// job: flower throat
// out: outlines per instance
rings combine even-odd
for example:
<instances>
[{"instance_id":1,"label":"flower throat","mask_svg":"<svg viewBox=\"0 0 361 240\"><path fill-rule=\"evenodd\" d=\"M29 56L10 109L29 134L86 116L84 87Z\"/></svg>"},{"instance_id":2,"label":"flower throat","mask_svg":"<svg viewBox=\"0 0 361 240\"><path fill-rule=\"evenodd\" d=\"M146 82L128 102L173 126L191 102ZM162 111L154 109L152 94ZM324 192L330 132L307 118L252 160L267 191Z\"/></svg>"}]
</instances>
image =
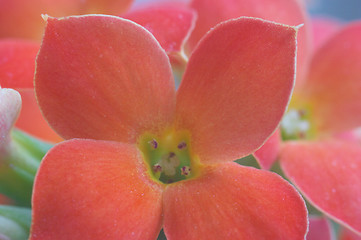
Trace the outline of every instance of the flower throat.
<instances>
[{"instance_id":1,"label":"flower throat","mask_svg":"<svg viewBox=\"0 0 361 240\"><path fill-rule=\"evenodd\" d=\"M168 131L160 137L152 134L147 133L142 136L138 144L139 148L143 154L143 158L148 167L148 170L153 179L163 183L168 184L192 178L198 174L198 161L195 161L196 157L192 157L191 150L189 134L183 132Z\"/></svg>"}]
</instances>

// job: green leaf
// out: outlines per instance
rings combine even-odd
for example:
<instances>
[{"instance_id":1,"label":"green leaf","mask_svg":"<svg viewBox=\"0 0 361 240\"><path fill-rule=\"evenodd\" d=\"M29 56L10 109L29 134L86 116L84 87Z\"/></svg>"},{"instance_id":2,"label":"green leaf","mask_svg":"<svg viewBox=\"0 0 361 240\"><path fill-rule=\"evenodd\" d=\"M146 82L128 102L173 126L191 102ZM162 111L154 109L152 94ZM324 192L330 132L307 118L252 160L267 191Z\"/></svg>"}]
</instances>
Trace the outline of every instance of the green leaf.
<instances>
[{"instance_id":1,"label":"green leaf","mask_svg":"<svg viewBox=\"0 0 361 240\"><path fill-rule=\"evenodd\" d=\"M4 236L12 240L24 240L28 239L30 229L31 221L31 210L27 208L24 208L4 205L0 205L0 238Z\"/></svg>"}]
</instances>

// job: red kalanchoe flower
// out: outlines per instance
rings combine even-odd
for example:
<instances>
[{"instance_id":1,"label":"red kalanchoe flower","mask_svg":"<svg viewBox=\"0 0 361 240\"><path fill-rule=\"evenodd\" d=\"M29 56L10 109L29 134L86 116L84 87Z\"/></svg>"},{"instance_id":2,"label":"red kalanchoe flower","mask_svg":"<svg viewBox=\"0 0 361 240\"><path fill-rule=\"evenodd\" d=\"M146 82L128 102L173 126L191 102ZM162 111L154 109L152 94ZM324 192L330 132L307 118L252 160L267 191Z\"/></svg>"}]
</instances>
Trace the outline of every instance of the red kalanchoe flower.
<instances>
[{"instance_id":1,"label":"red kalanchoe flower","mask_svg":"<svg viewBox=\"0 0 361 240\"><path fill-rule=\"evenodd\" d=\"M112 14L121 14L131 6L133 0L49 0L0 0L0 85L3 87L16 89L21 95L23 104L21 113L17 122L16 127L40 139L52 142L58 142L62 140L48 125L42 116L36 102L33 85L33 78L34 74L36 53L38 52L40 45L36 40L40 41L43 34L45 23L41 18L41 14L50 14L57 17L66 16L77 14L95 13Z\"/></svg>"},{"instance_id":2,"label":"red kalanchoe flower","mask_svg":"<svg viewBox=\"0 0 361 240\"><path fill-rule=\"evenodd\" d=\"M172 4L157 4L134 10L124 15L123 17L131 20L141 25L153 34L162 47L167 53L174 68L186 66L187 57L184 52L184 47L190 35L194 28L196 20L196 15L195 11L181 4L172 3Z\"/></svg>"},{"instance_id":3,"label":"red kalanchoe flower","mask_svg":"<svg viewBox=\"0 0 361 240\"><path fill-rule=\"evenodd\" d=\"M175 91L172 73L168 57L154 37L145 29L131 21L109 16L90 15L58 19L49 18L40 52L38 56L35 83L37 97L44 115L57 132L66 139L77 138L56 145L44 158L35 181L33 197L33 222L30 239L155 239L162 227L168 239L219 239L225 236L231 239L304 239L307 229L307 214L303 200L291 185L276 174L239 165L231 162L256 150L275 129L286 108L293 85L297 28L252 18L241 18L220 24L205 36L191 56L179 90Z\"/></svg>"},{"instance_id":4,"label":"red kalanchoe flower","mask_svg":"<svg viewBox=\"0 0 361 240\"><path fill-rule=\"evenodd\" d=\"M13 88L20 92L23 100L23 104L21 114L15 126L32 135L47 141L54 142L58 142L62 140L48 125L41 114L37 105L33 89L33 79L35 66L35 60L40 44L36 42L27 40L8 39L0 41L0 83L2 87ZM176 8L169 6L158 5L150 8L134 11L125 16L135 20L150 30L155 35L162 46L167 52L169 56L173 57L174 61L181 61L184 43L193 27L195 19L195 15L193 11L184 7L180 8ZM39 21L42 21L38 15Z\"/></svg>"},{"instance_id":5,"label":"red kalanchoe flower","mask_svg":"<svg viewBox=\"0 0 361 240\"><path fill-rule=\"evenodd\" d=\"M188 42L188 46L191 50L196 46L197 42L201 39L203 35L218 23L229 19L244 16L260 18L285 24L290 25L296 25L305 24L298 33L297 52L297 78L296 85L301 85L303 77L307 72L309 60L311 37L308 18L302 1L298 0L190 0L190 7L196 10L198 14L198 17L194 31L192 33Z\"/></svg>"},{"instance_id":6,"label":"red kalanchoe flower","mask_svg":"<svg viewBox=\"0 0 361 240\"><path fill-rule=\"evenodd\" d=\"M16 89L21 95L23 101L22 110L16 125L19 129L43 140L54 142L58 142L62 140L49 126L42 115L36 101L33 85L33 81L35 65L35 58L40 46L36 41L13 39L0 40L0 85L3 87ZM163 5L157 5L129 12L125 17L135 21L149 30L157 39L165 50L175 66L179 65L183 66L184 57L183 48L185 42L194 26L195 19L196 19L194 11L183 6ZM42 20L39 12L38 20L43 24Z\"/></svg>"},{"instance_id":7,"label":"red kalanchoe flower","mask_svg":"<svg viewBox=\"0 0 361 240\"><path fill-rule=\"evenodd\" d=\"M361 235L361 148L359 144L346 141L335 140L335 135L352 130L361 125L361 97L360 93L361 85L361 22L355 22L345 26L332 35L333 29L328 40L319 40L324 43L318 46L313 55L307 79L302 87L295 89L288 112L282 121L281 128L284 142L281 146L280 156L280 164L286 175L300 190L309 201L321 211L331 218ZM261 166L269 166L272 164L266 160ZM262 157L256 153L258 160L265 161ZM334 23L328 26L337 27ZM261 151L269 151L265 149Z\"/></svg>"}]
</instances>

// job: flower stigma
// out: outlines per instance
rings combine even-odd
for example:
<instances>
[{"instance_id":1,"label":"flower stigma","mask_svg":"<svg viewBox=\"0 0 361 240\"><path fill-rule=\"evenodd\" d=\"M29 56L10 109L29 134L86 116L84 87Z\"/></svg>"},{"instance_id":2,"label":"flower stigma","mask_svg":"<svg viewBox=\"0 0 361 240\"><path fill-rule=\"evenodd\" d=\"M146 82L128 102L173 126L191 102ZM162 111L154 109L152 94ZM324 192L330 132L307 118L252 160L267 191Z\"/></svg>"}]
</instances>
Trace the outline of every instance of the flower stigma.
<instances>
[{"instance_id":1,"label":"flower stigma","mask_svg":"<svg viewBox=\"0 0 361 240\"><path fill-rule=\"evenodd\" d=\"M191 153L190 140L189 134L185 131L181 131L177 132L173 131L167 131L160 136L149 133L142 135L138 140L138 146L143 155L143 158L148 168L148 171L154 180L167 184L189 179L193 178L199 174L199 168L200 164L197 157Z\"/></svg>"}]
</instances>

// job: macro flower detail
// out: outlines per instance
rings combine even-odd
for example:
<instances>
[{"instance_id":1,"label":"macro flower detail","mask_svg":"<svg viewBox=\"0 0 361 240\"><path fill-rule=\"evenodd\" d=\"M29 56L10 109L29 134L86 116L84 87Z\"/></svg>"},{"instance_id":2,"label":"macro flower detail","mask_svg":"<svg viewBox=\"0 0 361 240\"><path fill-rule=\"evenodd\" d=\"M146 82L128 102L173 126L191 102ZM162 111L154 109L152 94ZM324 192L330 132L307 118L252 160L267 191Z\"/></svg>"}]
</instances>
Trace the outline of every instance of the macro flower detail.
<instances>
[{"instance_id":1,"label":"macro flower detail","mask_svg":"<svg viewBox=\"0 0 361 240\"><path fill-rule=\"evenodd\" d=\"M33 221L30 239L155 239L162 227L168 239L218 239L222 237L252 239L304 239L307 229L307 212L301 196L290 184L274 173L242 166L232 162L255 151L275 130L285 110L293 87L297 28L253 18L239 18L222 23L209 32L200 42L191 55L180 86L176 93L169 59L160 45L146 29L128 20L104 15L89 15L55 19L48 17L44 38L37 60L35 88L40 107L52 127L67 140L53 147L43 159L36 178L33 195Z\"/></svg>"},{"instance_id":2,"label":"macro flower detail","mask_svg":"<svg viewBox=\"0 0 361 240\"><path fill-rule=\"evenodd\" d=\"M35 96L33 82L36 56L41 44L33 40L17 39L5 39L0 41L0 86L8 88L12 88L16 90L21 94L22 100L22 111L16 123L16 127L27 133L46 141L53 142L58 142L62 140L49 126L41 113L36 101ZM134 21L148 29L157 39L161 46L165 49L173 64L182 67L184 61L183 46L190 33L194 26L195 14L192 10L182 7L157 5L143 9L139 9L128 13L124 16ZM35 17L43 26L44 22L40 17L40 13L49 12L45 9L42 10L34 8L38 13ZM39 26L38 32L42 32L43 28ZM121 4L125 4L132 1L125 1ZM24 31L17 31L18 34ZM35 20L30 22L31 25ZM11 15L6 17L13 17Z\"/></svg>"},{"instance_id":3,"label":"macro flower detail","mask_svg":"<svg viewBox=\"0 0 361 240\"><path fill-rule=\"evenodd\" d=\"M220 22L230 19L242 16L256 17L289 25L295 25L304 24L304 26L299 30L297 40L297 70L296 85L302 85L302 80L307 72L311 42L310 26L303 1L295 0L255 0L251 1L247 0L189 0L189 6L197 11L198 16L195 28L190 37L188 44L189 49L193 49L197 43L206 32Z\"/></svg>"},{"instance_id":4,"label":"macro flower detail","mask_svg":"<svg viewBox=\"0 0 361 240\"><path fill-rule=\"evenodd\" d=\"M360 173L361 167L361 149L359 144L340 138L339 134L352 130L360 126L361 120L361 97L360 93L361 85L360 78L361 70L361 22L357 21L341 27L331 22L323 34L328 35L317 39L317 47L311 59L309 72L306 79L301 87L296 87L292 97L288 112L283 119L280 127L283 143L276 143L282 139L277 137L271 145L276 145L275 149L270 148L262 150L266 152L271 150L280 149L278 154L281 166L286 176L300 191L309 202L327 216L358 234L361 234L361 177ZM272 162L266 160L261 166L271 166ZM262 156L258 156L259 160L263 162Z\"/></svg>"}]
</instances>

